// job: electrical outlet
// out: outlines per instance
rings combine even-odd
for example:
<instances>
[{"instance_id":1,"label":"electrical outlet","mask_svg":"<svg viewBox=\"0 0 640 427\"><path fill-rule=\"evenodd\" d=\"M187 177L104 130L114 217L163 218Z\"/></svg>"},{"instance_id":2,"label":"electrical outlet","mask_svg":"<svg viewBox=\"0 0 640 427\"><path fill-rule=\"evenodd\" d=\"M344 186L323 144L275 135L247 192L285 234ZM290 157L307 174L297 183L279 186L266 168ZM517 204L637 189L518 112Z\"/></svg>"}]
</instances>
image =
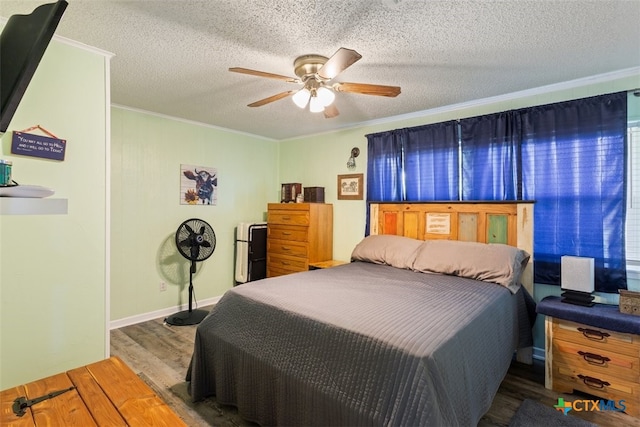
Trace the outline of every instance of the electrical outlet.
<instances>
[{"instance_id":1,"label":"electrical outlet","mask_svg":"<svg viewBox=\"0 0 640 427\"><path fill-rule=\"evenodd\" d=\"M167 290L167 286L165 282L160 282L159 288L160 292L163 292Z\"/></svg>"}]
</instances>

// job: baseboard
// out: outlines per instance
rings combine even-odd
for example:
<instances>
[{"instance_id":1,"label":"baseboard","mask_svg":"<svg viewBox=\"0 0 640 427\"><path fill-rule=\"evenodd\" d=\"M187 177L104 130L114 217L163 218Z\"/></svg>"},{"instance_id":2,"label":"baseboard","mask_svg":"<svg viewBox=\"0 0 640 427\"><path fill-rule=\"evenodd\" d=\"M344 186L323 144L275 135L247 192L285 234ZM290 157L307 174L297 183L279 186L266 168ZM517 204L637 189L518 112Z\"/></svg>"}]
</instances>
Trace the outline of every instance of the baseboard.
<instances>
[{"instance_id":1,"label":"baseboard","mask_svg":"<svg viewBox=\"0 0 640 427\"><path fill-rule=\"evenodd\" d=\"M164 318L180 311L188 309L188 302L178 307L171 307L151 312L141 314L116 320L111 321L109 325L110 330L116 329L127 326L140 323L151 320L160 318ZM220 300L221 296L217 296L211 298L198 301L198 306L203 307L216 304Z\"/></svg>"}]
</instances>

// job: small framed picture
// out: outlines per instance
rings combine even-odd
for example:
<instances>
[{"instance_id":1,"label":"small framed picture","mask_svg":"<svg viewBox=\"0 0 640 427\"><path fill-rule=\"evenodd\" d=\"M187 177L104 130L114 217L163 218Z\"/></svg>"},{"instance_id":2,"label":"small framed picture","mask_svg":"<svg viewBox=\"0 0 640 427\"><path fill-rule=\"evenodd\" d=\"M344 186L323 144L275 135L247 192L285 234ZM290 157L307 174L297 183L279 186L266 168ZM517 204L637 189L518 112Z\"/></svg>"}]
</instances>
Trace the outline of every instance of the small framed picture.
<instances>
[{"instance_id":1,"label":"small framed picture","mask_svg":"<svg viewBox=\"0 0 640 427\"><path fill-rule=\"evenodd\" d=\"M337 196L338 200L363 200L363 173L359 174L354 174L338 175L337 180Z\"/></svg>"}]
</instances>

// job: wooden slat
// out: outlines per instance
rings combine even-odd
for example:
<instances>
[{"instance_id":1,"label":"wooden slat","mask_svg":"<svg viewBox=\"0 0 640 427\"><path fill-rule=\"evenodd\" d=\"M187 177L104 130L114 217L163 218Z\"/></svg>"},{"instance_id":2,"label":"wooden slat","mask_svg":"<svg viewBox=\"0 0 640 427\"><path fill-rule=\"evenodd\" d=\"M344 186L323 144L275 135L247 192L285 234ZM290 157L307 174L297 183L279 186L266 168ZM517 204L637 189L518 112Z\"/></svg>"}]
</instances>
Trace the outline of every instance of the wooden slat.
<instances>
[{"instance_id":1,"label":"wooden slat","mask_svg":"<svg viewBox=\"0 0 640 427\"><path fill-rule=\"evenodd\" d=\"M76 385L77 390L95 421L98 426L111 427L127 426L127 424L107 397L86 367L82 367L68 371L67 374L72 381Z\"/></svg>"},{"instance_id":2,"label":"wooden slat","mask_svg":"<svg viewBox=\"0 0 640 427\"><path fill-rule=\"evenodd\" d=\"M496 243L507 244L508 240L508 219L506 215L500 214L497 215L493 214L488 214L487 217L486 240L487 243Z\"/></svg>"},{"instance_id":3,"label":"wooden slat","mask_svg":"<svg viewBox=\"0 0 640 427\"><path fill-rule=\"evenodd\" d=\"M127 423L131 426L187 426L160 398L158 398L151 388L138 378L132 370L117 357L113 357L107 360L87 365L87 369L100 385L103 391L115 406Z\"/></svg>"},{"instance_id":4,"label":"wooden slat","mask_svg":"<svg viewBox=\"0 0 640 427\"><path fill-rule=\"evenodd\" d=\"M398 212L384 212L382 215L382 234L389 234L394 235L398 234Z\"/></svg>"},{"instance_id":5,"label":"wooden slat","mask_svg":"<svg viewBox=\"0 0 640 427\"><path fill-rule=\"evenodd\" d=\"M418 238L418 227L419 219L418 212L404 212L403 219L403 236L404 236L416 239Z\"/></svg>"},{"instance_id":6,"label":"wooden slat","mask_svg":"<svg viewBox=\"0 0 640 427\"><path fill-rule=\"evenodd\" d=\"M15 427L35 427L32 414L31 409L27 409L25 415L19 417L14 414L12 407L15 399L22 396L26 396L25 386L21 385L0 392L0 426Z\"/></svg>"},{"instance_id":7,"label":"wooden slat","mask_svg":"<svg viewBox=\"0 0 640 427\"><path fill-rule=\"evenodd\" d=\"M72 390L55 397L33 405L31 409L33 414L34 421L37 426L97 426L94 421L84 402L76 390ZM60 373L25 385L26 395L29 400L38 397L60 390L66 389L74 385L69 377L64 373Z\"/></svg>"},{"instance_id":8,"label":"wooden slat","mask_svg":"<svg viewBox=\"0 0 640 427\"><path fill-rule=\"evenodd\" d=\"M458 240L463 241L477 242L477 233L478 213L461 213L458 217Z\"/></svg>"}]
</instances>

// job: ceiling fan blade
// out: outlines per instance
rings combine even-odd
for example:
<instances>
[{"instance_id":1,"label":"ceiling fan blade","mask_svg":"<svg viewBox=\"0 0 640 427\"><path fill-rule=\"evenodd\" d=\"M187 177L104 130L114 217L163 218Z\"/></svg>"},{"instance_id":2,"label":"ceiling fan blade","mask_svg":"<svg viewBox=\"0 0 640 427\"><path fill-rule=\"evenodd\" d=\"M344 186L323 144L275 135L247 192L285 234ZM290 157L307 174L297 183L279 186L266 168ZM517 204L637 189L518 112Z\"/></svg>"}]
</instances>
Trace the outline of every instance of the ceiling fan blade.
<instances>
[{"instance_id":1,"label":"ceiling fan blade","mask_svg":"<svg viewBox=\"0 0 640 427\"><path fill-rule=\"evenodd\" d=\"M354 50L344 48L340 48L334 55L330 57L327 61L317 72L318 76L324 79L330 80L334 78L339 74L357 61L363 57L360 54Z\"/></svg>"},{"instance_id":2,"label":"ceiling fan blade","mask_svg":"<svg viewBox=\"0 0 640 427\"><path fill-rule=\"evenodd\" d=\"M340 82L332 85L333 89L339 92L347 92L379 96L395 97L401 93L401 88L397 86L390 86L370 84Z\"/></svg>"},{"instance_id":3,"label":"ceiling fan blade","mask_svg":"<svg viewBox=\"0 0 640 427\"><path fill-rule=\"evenodd\" d=\"M251 75L260 77L264 77L269 78L281 80L291 83L301 83L301 80L292 77L276 74L254 70L238 67L230 68L229 67L229 71L239 73Z\"/></svg>"},{"instance_id":4,"label":"ceiling fan blade","mask_svg":"<svg viewBox=\"0 0 640 427\"><path fill-rule=\"evenodd\" d=\"M247 105L250 107L258 107L281 99L289 96L295 92L297 92L293 90L290 91L284 92L283 92L255 102Z\"/></svg>"},{"instance_id":5,"label":"ceiling fan blade","mask_svg":"<svg viewBox=\"0 0 640 427\"><path fill-rule=\"evenodd\" d=\"M324 108L324 117L328 119L329 118L333 118L339 115L339 112L335 104L332 104Z\"/></svg>"}]
</instances>

